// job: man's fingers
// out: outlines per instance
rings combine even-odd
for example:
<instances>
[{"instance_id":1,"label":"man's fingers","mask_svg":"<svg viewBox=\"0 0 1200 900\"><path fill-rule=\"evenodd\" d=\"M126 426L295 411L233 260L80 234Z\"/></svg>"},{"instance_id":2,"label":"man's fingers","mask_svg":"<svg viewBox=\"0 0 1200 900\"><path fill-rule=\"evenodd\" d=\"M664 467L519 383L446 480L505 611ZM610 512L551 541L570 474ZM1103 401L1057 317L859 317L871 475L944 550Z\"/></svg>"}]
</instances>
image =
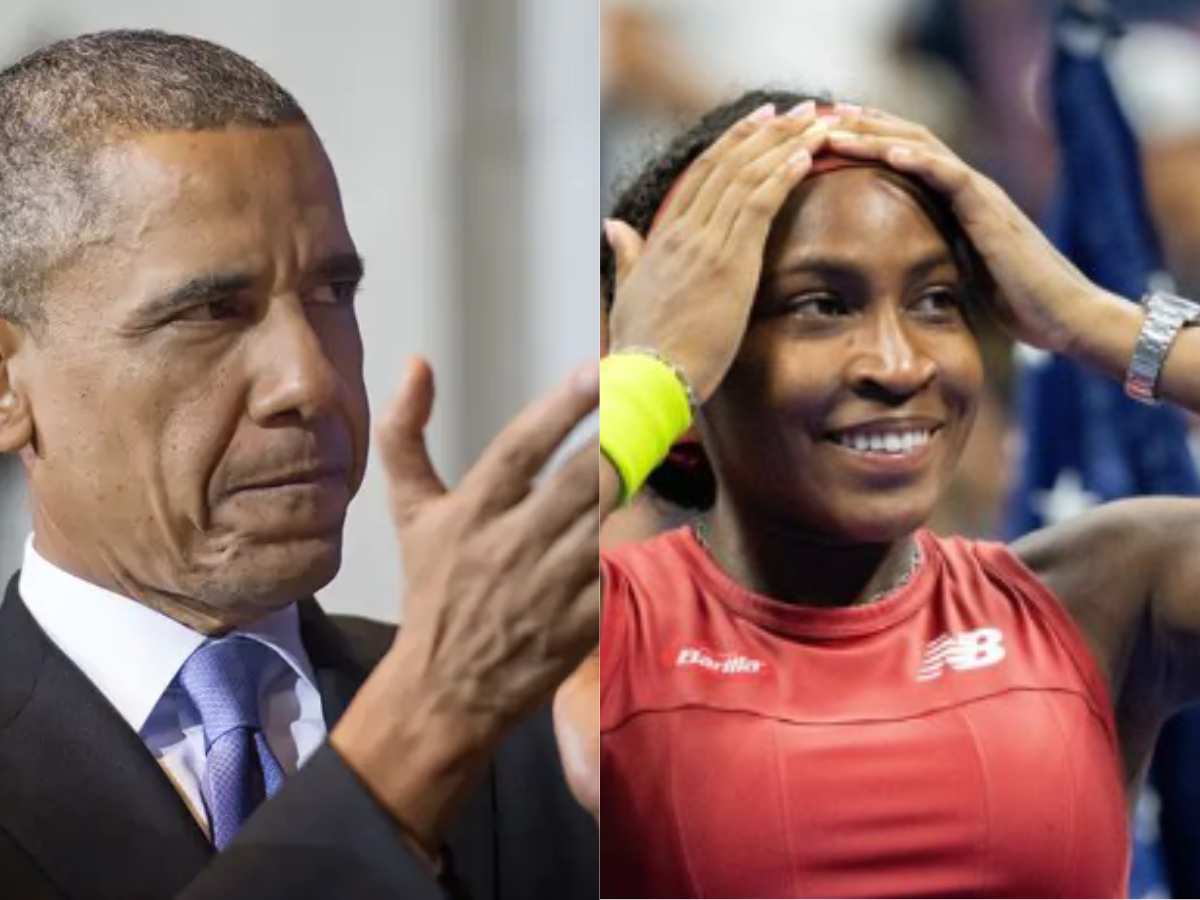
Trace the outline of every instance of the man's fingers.
<instances>
[{"instance_id":1,"label":"man's fingers","mask_svg":"<svg viewBox=\"0 0 1200 900\"><path fill-rule=\"evenodd\" d=\"M592 571L592 578L582 583L566 616L566 623L571 633L578 635L578 643L572 642L573 655L579 663L595 650L599 633L601 609L601 587L597 565Z\"/></svg>"},{"instance_id":2,"label":"man's fingers","mask_svg":"<svg viewBox=\"0 0 1200 900\"><path fill-rule=\"evenodd\" d=\"M643 239L633 227L618 219L605 219L604 224L605 236L614 253L616 286L620 286L629 272L640 256L644 243Z\"/></svg>"},{"instance_id":3,"label":"man's fingers","mask_svg":"<svg viewBox=\"0 0 1200 900\"><path fill-rule=\"evenodd\" d=\"M597 645L599 625L600 608L584 590L599 579L599 537L595 514L580 516L538 558L528 580L537 592L537 596L546 598L545 616L560 650L565 646L578 647L582 655Z\"/></svg>"},{"instance_id":4,"label":"man's fingers","mask_svg":"<svg viewBox=\"0 0 1200 900\"><path fill-rule=\"evenodd\" d=\"M578 369L548 394L526 407L490 444L464 479L462 489L477 494L486 508L507 508L528 494L530 483L556 449L575 427L595 409L599 401L598 363L591 361Z\"/></svg>"},{"instance_id":5,"label":"man's fingers","mask_svg":"<svg viewBox=\"0 0 1200 900\"><path fill-rule=\"evenodd\" d=\"M563 581L556 582L556 593L564 594L562 607L555 612L551 647L555 655L567 662L566 670L560 676L560 680L572 671L597 648L600 626L601 604L599 575L597 563L593 557L590 575L573 581L569 588ZM543 569L543 577L555 577L554 573Z\"/></svg>"},{"instance_id":6,"label":"man's fingers","mask_svg":"<svg viewBox=\"0 0 1200 900\"><path fill-rule=\"evenodd\" d=\"M404 525L418 506L432 498L443 495L446 490L431 461L425 440L424 430L430 419L434 397L433 374L427 362L418 357L409 361L401 385L376 429L377 440L391 491L393 512L398 526Z\"/></svg>"},{"instance_id":7,"label":"man's fingers","mask_svg":"<svg viewBox=\"0 0 1200 900\"><path fill-rule=\"evenodd\" d=\"M594 513L586 512L577 516L543 555L538 563L535 579L538 583L553 583L562 585L564 590L572 594L583 586L596 578L598 574L599 534L598 518Z\"/></svg>"},{"instance_id":8,"label":"man's fingers","mask_svg":"<svg viewBox=\"0 0 1200 900\"><path fill-rule=\"evenodd\" d=\"M574 452L564 463L542 480L520 505L512 510L513 527L527 532L543 542L561 533L583 515L599 527L598 509L600 478L599 441L594 438Z\"/></svg>"}]
</instances>

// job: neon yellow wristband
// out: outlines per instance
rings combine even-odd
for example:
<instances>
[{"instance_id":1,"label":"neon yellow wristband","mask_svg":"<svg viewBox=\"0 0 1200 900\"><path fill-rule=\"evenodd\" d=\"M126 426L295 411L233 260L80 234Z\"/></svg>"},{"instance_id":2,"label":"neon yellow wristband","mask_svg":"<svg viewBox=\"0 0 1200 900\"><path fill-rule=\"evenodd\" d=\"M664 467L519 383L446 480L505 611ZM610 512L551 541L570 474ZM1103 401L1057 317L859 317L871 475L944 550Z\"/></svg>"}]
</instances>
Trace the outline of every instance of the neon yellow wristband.
<instances>
[{"instance_id":1,"label":"neon yellow wristband","mask_svg":"<svg viewBox=\"0 0 1200 900\"><path fill-rule=\"evenodd\" d=\"M692 418L688 387L678 371L664 361L648 352L629 350L611 354L600 361L600 448L619 474L622 484L622 502L627 502L636 494L650 474L666 457L672 444L689 428Z\"/></svg>"}]
</instances>

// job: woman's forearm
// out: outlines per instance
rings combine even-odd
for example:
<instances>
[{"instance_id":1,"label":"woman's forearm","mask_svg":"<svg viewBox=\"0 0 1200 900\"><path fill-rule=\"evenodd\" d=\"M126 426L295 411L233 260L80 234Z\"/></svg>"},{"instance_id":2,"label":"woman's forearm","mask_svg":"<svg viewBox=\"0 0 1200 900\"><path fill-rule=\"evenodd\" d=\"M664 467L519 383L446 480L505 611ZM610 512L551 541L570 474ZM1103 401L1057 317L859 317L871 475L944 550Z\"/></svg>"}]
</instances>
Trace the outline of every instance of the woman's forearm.
<instances>
[{"instance_id":1,"label":"woman's forearm","mask_svg":"<svg viewBox=\"0 0 1200 900\"><path fill-rule=\"evenodd\" d=\"M1064 348L1066 355L1119 381L1124 381L1144 319L1144 309L1140 304L1096 288L1085 300L1073 305L1078 311L1070 325L1071 337L1069 345ZM1186 327L1181 330L1168 351L1159 377L1156 394L1162 399L1200 414L1200 328Z\"/></svg>"}]
</instances>

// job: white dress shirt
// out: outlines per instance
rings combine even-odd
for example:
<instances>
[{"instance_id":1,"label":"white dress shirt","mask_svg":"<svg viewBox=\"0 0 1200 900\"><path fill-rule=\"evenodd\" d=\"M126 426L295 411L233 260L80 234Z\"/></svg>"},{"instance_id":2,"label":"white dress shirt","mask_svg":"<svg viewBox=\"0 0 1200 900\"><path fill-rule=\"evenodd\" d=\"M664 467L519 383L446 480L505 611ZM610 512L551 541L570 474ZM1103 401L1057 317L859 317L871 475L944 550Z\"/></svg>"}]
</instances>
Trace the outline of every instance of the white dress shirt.
<instances>
[{"instance_id":1,"label":"white dress shirt","mask_svg":"<svg viewBox=\"0 0 1200 900\"><path fill-rule=\"evenodd\" d=\"M203 730L197 711L175 679L186 658L207 640L205 636L148 607L73 576L44 559L34 548L32 535L26 542L19 592L34 619L56 645L86 675L138 735L158 761L205 832L210 827L200 787L205 767ZM326 737L321 700L310 663L300 639L298 612L294 603L234 632L261 642L276 651L264 668L259 689L260 716L266 740L284 771L290 775L302 765Z\"/></svg>"}]
</instances>

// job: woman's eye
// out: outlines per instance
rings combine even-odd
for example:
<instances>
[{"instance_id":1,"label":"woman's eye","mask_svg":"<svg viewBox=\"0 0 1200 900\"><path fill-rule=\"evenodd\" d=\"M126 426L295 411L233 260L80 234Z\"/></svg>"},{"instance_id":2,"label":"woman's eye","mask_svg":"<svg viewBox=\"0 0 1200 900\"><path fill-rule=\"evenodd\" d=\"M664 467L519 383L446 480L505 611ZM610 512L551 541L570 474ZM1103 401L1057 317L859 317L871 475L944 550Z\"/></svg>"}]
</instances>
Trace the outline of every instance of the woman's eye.
<instances>
[{"instance_id":1,"label":"woman's eye","mask_svg":"<svg viewBox=\"0 0 1200 900\"><path fill-rule=\"evenodd\" d=\"M958 313L960 306L960 299L958 293L948 288L935 288L923 292L913 306L914 310L920 313L938 316L946 316Z\"/></svg>"},{"instance_id":2,"label":"woman's eye","mask_svg":"<svg viewBox=\"0 0 1200 900\"><path fill-rule=\"evenodd\" d=\"M813 294L811 295L800 295L790 298L784 305L784 309L788 314L805 318L826 318L843 316L849 312L849 307L840 297L830 294Z\"/></svg>"}]
</instances>

